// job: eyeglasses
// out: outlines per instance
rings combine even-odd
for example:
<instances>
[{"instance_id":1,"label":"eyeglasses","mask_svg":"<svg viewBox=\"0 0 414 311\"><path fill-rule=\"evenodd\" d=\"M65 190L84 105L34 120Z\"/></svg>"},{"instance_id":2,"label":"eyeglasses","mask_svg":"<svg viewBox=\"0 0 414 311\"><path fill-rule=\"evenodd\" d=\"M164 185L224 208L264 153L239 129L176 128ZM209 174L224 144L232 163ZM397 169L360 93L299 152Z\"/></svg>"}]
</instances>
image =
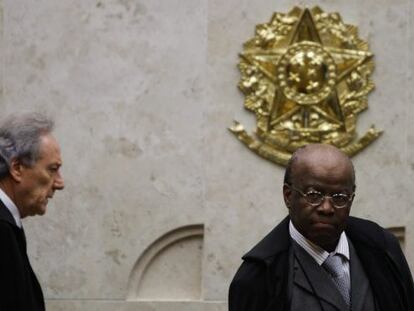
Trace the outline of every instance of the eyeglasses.
<instances>
[{"instance_id":1,"label":"eyeglasses","mask_svg":"<svg viewBox=\"0 0 414 311\"><path fill-rule=\"evenodd\" d=\"M335 193L331 195L327 195L315 190L310 190L305 193L295 187L287 184L287 186L296 191L304 198L307 203L314 207L319 206L324 202L325 198L329 198L332 204L335 208L340 209L346 207L353 198L355 193L350 194L350 195L342 193Z\"/></svg>"}]
</instances>

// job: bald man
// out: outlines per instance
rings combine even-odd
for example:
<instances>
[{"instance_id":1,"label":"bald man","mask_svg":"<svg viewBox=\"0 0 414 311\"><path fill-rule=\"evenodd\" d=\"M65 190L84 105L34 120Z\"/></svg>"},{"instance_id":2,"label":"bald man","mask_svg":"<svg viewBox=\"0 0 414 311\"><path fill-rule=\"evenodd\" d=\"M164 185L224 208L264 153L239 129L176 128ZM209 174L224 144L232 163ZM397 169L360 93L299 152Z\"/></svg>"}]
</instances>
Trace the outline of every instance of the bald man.
<instances>
[{"instance_id":1,"label":"bald man","mask_svg":"<svg viewBox=\"0 0 414 311\"><path fill-rule=\"evenodd\" d=\"M394 236L373 222L348 216L355 194L355 177L354 168L349 158L338 149L329 145L313 144L297 150L286 167L283 189L284 200L290 214L249 252L243 257L244 261L232 281L229 292L229 311L296 311L300 310L311 311L414 311L414 288L411 273L397 240Z\"/></svg>"}]
</instances>

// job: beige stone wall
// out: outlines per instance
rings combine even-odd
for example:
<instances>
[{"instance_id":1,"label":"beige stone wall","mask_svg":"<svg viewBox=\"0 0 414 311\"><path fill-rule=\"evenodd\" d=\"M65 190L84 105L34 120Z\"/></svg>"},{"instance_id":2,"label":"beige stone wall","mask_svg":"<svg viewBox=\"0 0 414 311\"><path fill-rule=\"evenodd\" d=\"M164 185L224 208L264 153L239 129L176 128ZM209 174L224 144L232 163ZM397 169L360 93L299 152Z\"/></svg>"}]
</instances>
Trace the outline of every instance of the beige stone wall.
<instances>
[{"instance_id":1,"label":"beige stone wall","mask_svg":"<svg viewBox=\"0 0 414 311\"><path fill-rule=\"evenodd\" d=\"M287 12L294 5L320 5L326 12L339 11L345 22L359 26L361 37L367 39L375 56L376 68L373 78L377 88L369 97L369 110L361 114L358 129L362 134L373 122L386 133L369 148L354 158L357 174L357 194L351 214L372 219L387 227L405 227L405 249L410 265L414 269L414 194L414 146L412 61L413 41L411 0L284 1L196 0L83 0L62 1L0 0L1 20L0 54L1 104L3 115L24 110L44 111L54 116L57 122L56 135L62 144L66 190L57 194L50 204L47 216L24 219L32 263L43 287L49 311L138 310L226 310L227 288L243 254L287 214L281 198L282 169L254 155L235 139L226 129L236 118L252 131L255 117L242 109L243 97L236 87L239 77L237 65L242 43L253 36L255 24L269 21L273 11Z\"/></svg>"}]
</instances>

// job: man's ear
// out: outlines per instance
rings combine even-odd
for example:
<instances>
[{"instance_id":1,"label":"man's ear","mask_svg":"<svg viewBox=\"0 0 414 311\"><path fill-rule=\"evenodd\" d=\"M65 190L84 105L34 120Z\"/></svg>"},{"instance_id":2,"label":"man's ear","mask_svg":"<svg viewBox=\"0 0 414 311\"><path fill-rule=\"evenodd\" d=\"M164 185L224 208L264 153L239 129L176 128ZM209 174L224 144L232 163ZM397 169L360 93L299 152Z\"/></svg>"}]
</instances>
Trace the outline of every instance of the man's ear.
<instances>
[{"instance_id":1,"label":"man's ear","mask_svg":"<svg viewBox=\"0 0 414 311\"><path fill-rule=\"evenodd\" d=\"M291 205L291 200L292 192L291 188L288 184L284 184L283 187L283 195L286 207L289 209L290 209Z\"/></svg>"},{"instance_id":2,"label":"man's ear","mask_svg":"<svg viewBox=\"0 0 414 311\"><path fill-rule=\"evenodd\" d=\"M10 175L15 182L20 183L22 178L23 165L19 159L15 158L14 157L11 161L10 165L9 170Z\"/></svg>"}]
</instances>

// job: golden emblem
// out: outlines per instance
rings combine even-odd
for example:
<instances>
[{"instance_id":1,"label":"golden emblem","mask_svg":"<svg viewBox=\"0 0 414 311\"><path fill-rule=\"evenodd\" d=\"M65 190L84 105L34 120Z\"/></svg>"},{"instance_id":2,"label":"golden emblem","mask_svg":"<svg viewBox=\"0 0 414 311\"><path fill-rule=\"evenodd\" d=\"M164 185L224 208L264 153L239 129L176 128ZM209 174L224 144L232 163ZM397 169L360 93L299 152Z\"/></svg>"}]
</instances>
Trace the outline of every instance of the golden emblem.
<instances>
[{"instance_id":1,"label":"golden emblem","mask_svg":"<svg viewBox=\"0 0 414 311\"><path fill-rule=\"evenodd\" d=\"M287 14L274 13L269 23L257 25L254 38L246 42L240 57L239 68L241 72L241 80L238 86L245 95L244 107L255 113L257 120L256 136L249 135L237 120L230 129L248 148L265 158L279 164L285 165L296 149L310 143L325 143L335 145L349 155L354 155L375 140L382 133L372 126L363 137L358 138L356 131L357 114L368 108L367 95L375 86L370 79L374 66L373 55L368 49L368 44L359 38L356 26L344 24L338 13L325 13L318 6L310 10L296 7Z\"/></svg>"}]
</instances>

